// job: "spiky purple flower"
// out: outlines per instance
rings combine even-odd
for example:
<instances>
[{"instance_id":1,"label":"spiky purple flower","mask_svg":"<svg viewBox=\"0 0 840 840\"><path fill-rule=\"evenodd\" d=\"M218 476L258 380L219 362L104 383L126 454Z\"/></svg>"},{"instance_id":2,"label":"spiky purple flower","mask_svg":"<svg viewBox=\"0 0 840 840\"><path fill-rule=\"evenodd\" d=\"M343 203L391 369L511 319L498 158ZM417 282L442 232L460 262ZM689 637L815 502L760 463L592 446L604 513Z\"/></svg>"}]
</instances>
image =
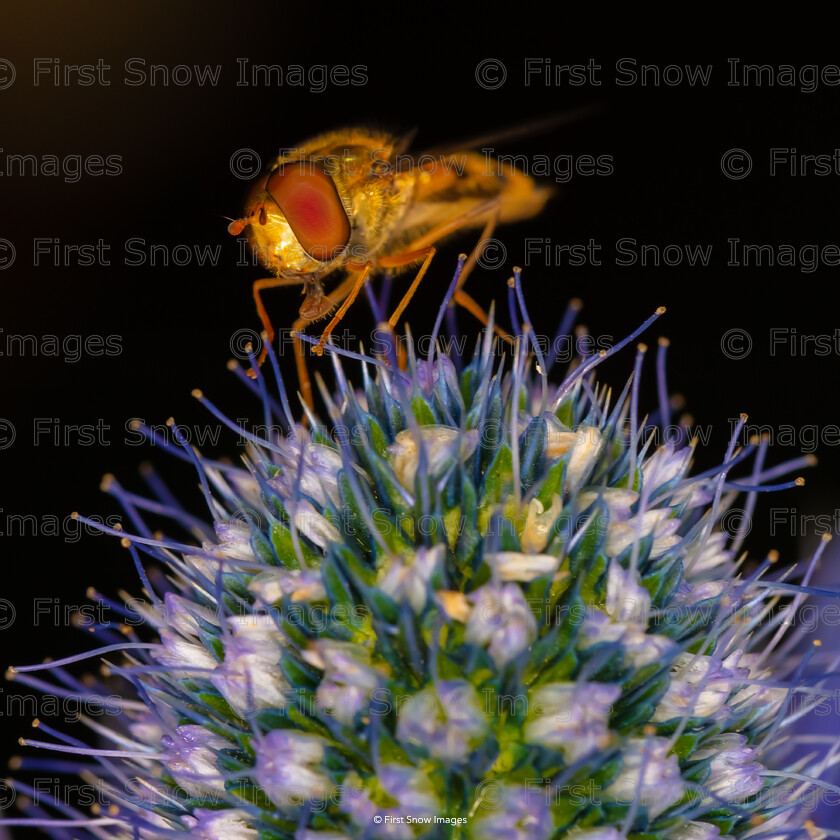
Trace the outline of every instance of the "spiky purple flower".
<instances>
[{"instance_id":1,"label":"spiky purple flower","mask_svg":"<svg viewBox=\"0 0 840 840\"><path fill-rule=\"evenodd\" d=\"M719 467L691 476L694 447L687 431L657 446L658 425L671 425L662 342L657 370L661 404L648 424L640 421L639 378L646 348L639 346L631 377L618 395L594 382L595 367L639 336L663 310L610 350L578 358L554 388L548 385L554 353L544 356L530 327L517 269L511 297L521 332L504 355L490 325L466 363L435 350L399 371L390 333L384 355L374 357L330 346L336 381L322 393L328 422L307 411L307 424L294 422L273 350L268 355L277 388L239 376L261 399L270 434L256 435L233 423L200 392L199 401L249 444L243 466L204 458L172 425L176 454L196 467L211 522L203 524L173 500L156 476L149 483L159 500L147 501L108 481L135 524L131 533L89 523L122 539L142 578L145 603L125 609L124 633L99 627L103 647L66 660L11 670L23 684L96 703L113 702L113 682L77 680L68 669L78 661L102 656L124 692L113 728L92 721L89 744L43 726L44 738L23 743L71 757L85 779L98 778L107 802L89 814L68 803L24 804L25 820L61 837L233 840L324 840L438 837L539 840L704 840L731 836L769 840L824 836L808 824L801 795L835 759L836 752L788 767L776 747L803 708L790 700L801 689L821 685L815 653L775 661L775 648L793 649L781 627L809 592L773 570L774 557L749 565L719 522L738 497L800 483L768 484L803 461L763 469L766 442L737 448L742 418ZM186 536L157 539L142 518L142 511L164 512ZM21 772L42 765L28 755L17 762ZM757 452L757 466L745 474L744 461ZM776 609L778 596L790 593L795 601ZM34 673L51 670L53 686ZM567 332L579 304L563 320Z\"/></svg>"}]
</instances>

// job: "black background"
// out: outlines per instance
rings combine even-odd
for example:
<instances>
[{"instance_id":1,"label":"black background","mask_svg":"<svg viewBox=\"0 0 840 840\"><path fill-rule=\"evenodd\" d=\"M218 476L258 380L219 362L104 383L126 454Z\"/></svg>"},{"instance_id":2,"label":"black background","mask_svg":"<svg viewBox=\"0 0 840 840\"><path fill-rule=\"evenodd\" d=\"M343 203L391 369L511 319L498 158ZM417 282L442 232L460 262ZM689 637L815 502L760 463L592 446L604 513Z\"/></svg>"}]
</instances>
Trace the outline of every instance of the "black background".
<instances>
[{"instance_id":1,"label":"black background","mask_svg":"<svg viewBox=\"0 0 840 840\"><path fill-rule=\"evenodd\" d=\"M802 154L832 155L839 144L837 109L840 87L729 86L728 57L775 66L840 63L840 54L756 48L754 40L734 37L714 50L630 36L617 48L593 28L544 26L534 17L477 20L478 10L459 16L429 6L410 16L404 10L346 6L304 11L301 4L85 4L6 7L0 41L0 56L16 66L16 82L0 92L0 235L17 249L14 264L0 272L0 416L15 426L16 440L0 452L3 598L15 608L15 621L0 634L4 663L24 663L73 653L88 643L64 621L65 608L83 604L89 584L113 596L119 587L140 591L129 557L110 537L80 534L62 522L71 511L117 516L119 506L97 489L101 474L115 472L127 487L142 489L136 465L151 458L176 491L201 510L192 472L157 449L128 445L124 424L133 416L161 425L171 414L188 427L207 422L189 390L199 385L233 417L257 416L257 404L225 368L237 330L259 329L249 286L262 270L242 264L225 218L240 214L246 182L234 176L229 163L238 149L254 149L264 160L322 130L353 124L418 131L415 150L490 132L595 102L604 103L602 115L506 146L507 154L612 156L613 174L571 178L539 218L499 230L509 258L496 270L476 271L468 290L485 306L496 297L503 306L511 266L525 263L525 237L546 237L555 245L594 241L603 247L602 265L571 266L532 258L523 275L535 329L551 335L568 299L578 295L586 303L581 318L595 336L622 338L661 304L669 311L645 338L653 348L659 335L670 337L669 379L698 424L712 424L717 431L696 459L703 468L720 461L739 411L775 429L816 427L825 437L806 488L760 503L747 547L757 556L777 547L790 562L804 556L817 528L813 524L772 531L772 506L827 516L832 530L840 454L827 426L840 423L835 395L839 353L770 351L773 328L831 337L838 326L835 267L728 267L728 237L775 247L837 244L838 173L805 177L769 171L770 148L794 147ZM11 173L6 155L119 155L121 175L72 177ZM708 267L615 265L615 242L624 236L649 245L713 245ZM155 244L218 247L217 265L126 266L124 244L133 237ZM616 62L622 58L643 65L713 65L710 84L616 85ZM145 65L221 65L217 85L125 85L125 62L133 58ZM35 237L57 237L61 244L110 244L110 265L33 264ZM418 325L434 316L464 239L443 247L407 317ZM35 57L58 58L62 65L105 63L110 86L32 82ZM596 63L598 85L575 86L535 76L525 85L526 58L562 65ZM237 57L311 74L306 84L238 86ZM367 83L316 90L320 66L358 68ZM749 151L754 170L740 181L724 177L720 158L732 147ZM279 290L268 298L276 324L289 325L300 303L294 291ZM478 63L491 57L504 63L507 79L498 89L485 89L475 81ZM753 349L744 359L727 358L720 343L732 329L747 331ZM633 364L631 350L605 364L601 377L620 387ZM118 355L72 354L91 336L115 337ZM807 429L793 445L771 445L770 465L809 451ZM69 426L107 424L102 444L81 447ZM67 438L33 440L34 418L54 418ZM370 314L363 302L347 318L359 335L370 328ZM40 353L15 351L9 336L36 335ZM57 599L58 612L33 621L36 598ZM64 358L45 354L50 335L65 343ZM12 726L0 749L13 753L21 722ZM234 438L226 436L214 454L238 455ZM649 358L644 404L655 407ZM13 516L35 516L22 535ZM282 358L285 373L294 376L290 357ZM463 329L476 326L463 314Z\"/></svg>"}]
</instances>

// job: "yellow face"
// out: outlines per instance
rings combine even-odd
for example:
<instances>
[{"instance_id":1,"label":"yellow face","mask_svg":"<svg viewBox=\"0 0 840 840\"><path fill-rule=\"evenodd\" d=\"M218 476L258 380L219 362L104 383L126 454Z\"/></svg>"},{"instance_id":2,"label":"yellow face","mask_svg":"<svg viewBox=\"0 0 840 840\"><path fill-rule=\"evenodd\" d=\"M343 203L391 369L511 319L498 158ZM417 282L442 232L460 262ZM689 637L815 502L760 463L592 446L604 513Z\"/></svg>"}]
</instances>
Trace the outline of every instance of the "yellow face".
<instances>
[{"instance_id":1,"label":"yellow face","mask_svg":"<svg viewBox=\"0 0 840 840\"><path fill-rule=\"evenodd\" d=\"M277 207L272 207L269 201L269 206L263 208L262 222L258 221L249 225L246 231L248 240L255 255L261 264L277 276L288 276L303 275L321 272L325 269L325 264L309 255L299 242L283 212Z\"/></svg>"}]
</instances>

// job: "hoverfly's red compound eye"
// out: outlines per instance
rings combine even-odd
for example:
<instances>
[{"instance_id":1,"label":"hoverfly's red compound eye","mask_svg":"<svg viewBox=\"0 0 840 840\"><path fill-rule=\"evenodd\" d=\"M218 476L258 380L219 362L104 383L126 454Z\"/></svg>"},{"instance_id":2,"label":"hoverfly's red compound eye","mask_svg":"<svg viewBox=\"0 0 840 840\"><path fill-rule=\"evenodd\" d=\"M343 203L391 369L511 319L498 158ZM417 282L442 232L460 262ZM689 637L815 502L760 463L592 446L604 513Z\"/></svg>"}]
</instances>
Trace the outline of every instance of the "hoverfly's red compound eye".
<instances>
[{"instance_id":1,"label":"hoverfly's red compound eye","mask_svg":"<svg viewBox=\"0 0 840 840\"><path fill-rule=\"evenodd\" d=\"M348 243L351 231L350 223L332 179L325 171L309 161L302 161L287 165L270 176L266 185L266 190L282 211L296 237L306 252L316 260L326 262L338 256Z\"/></svg>"}]
</instances>

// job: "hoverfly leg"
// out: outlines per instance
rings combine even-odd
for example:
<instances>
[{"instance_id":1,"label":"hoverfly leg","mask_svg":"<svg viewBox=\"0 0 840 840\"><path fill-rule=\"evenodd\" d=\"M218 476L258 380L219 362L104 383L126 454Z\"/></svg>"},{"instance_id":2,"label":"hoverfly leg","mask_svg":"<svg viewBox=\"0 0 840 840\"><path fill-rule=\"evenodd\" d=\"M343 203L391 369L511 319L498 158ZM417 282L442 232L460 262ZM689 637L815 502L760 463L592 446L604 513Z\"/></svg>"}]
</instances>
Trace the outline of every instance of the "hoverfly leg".
<instances>
[{"instance_id":1,"label":"hoverfly leg","mask_svg":"<svg viewBox=\"0 0 840 840\"><path fill-rule=\"evenodd\" d=\"M435 247L428 247L407 251L396 255L380 258L379 263L382 267L396 267L403 266L422 259L423 261L414 279L397 307L388 322L392 330L395 328L403 312L414 295L420 283L424 277L436 252Z\"/></svg>"},{"instance_id":2,"label":"hoverfly leg","mask_svg":"<svg viewBox=\"0 0 840 840\"><path fill-rule=\"evenodd\" d=\"M322 355L327 342L332 332L342 319L349 308L353 303L367 280L373 267L372 263L368 261L357 272L355 279L351 277L337 289L334 298L343 291L348 281L352 283L352 287L349 293L324 330L317 345L313 346L312 350L317 355Z\"/></svg>"},{"instance_id":3,"label":"hoverfly leg","mask_svg":"<svg viewBox=\"0 0 840 840\"><path fill-rule=\"evenodd\" d=\"M484 216L488 217L479 240L473 248L463 268L454 296L453 301L466 309L486 326L488 322L488 316L480 306L462 290L463 285L480 257L490 238L500 217L501 203L498 197L494 197L475 206L458 217L438 226L410 244L407 251L397 255L379 258L379 264L384 267L403 265L421 259L426 254L426 258L410 288L389 320L390 326L395 327L403 311L416 290L417 286L428 268L435 251L431 244ZM504 339L512 342L511 336L496 324L494 331Z\"/></svg>"},{"instance_id":4,"label":"hoverfly leg","mask_svg":"<svg viewBox=\"0 0 840 840\"><path fill-rule=\"evenodd\" d=\"M456 290L453 296L454 301L481 322L485 329L489 323L489 315L475 300L462 290ZM513 337L497 324L494 323L494 332L502 339L512 344L514 343Z\"/></svg>"},{"instance_id":5,"label":"hoverfly leg","mask_svg":"<svg viewBox=\"0 0 840 840\"><path fill-rule=\"evenodd\" d=\"M457 284L453 297L453 302L463 307L481 322L486 329L490 318L473 298L463 291L463 287L475 265L482 255L485 248L493 233L500 216L500 208L498 204L488 219L478 241L473 248L465 263ZM513 344L513 338L497 324L494 324L494 332L505 340Z\"/></svg>"},{"instance_id":6,"label":"hoverfly leg","mask_svg":"<svg viewBox=\"0 0 840 840\"><path fill-rule=\"evenodd\" d=\"M297 337L311 321L301 316L292 324L292 333L295 344L295 357L301 397L310 408L314 409L314 403L312 393L312 387L306 363L306 355L309 349L319 355L323 352L323 348L319 351L319 346L305 343ZM351 275L341 282L327 299L331 308L345 301L352 292L359 281ZM332 321L327 329L331 331L335 325ZM345 306L342 311L340 310L341 317L347 311ZM325 347L329 333L325 333L327 337L323 339ZM335 313L338 318L339 313Z\"/></svg>"},{"instance_id":7,"label":"hoverfly leg","mask_svg":"<svg viewBox=\"0 0 840 840\"><path fill-rule=\"evenodd\" d=\"M466 261L456 286L456 294L461 290L473 269L476 263L481 257L490 239L500 218L501 206L497 199L492 206L492 211L487 221L478 241L473 248Z\"/></svg>"},{"instance_id":8,"label":"hoverfly leg","mask_svg":"<svg viewBox=\"0 0 840 840\"><path fill-rule=\"evenodd\" d=\"M303 341L298 337L298 333L302 332L308 322L303 318L299 318L292 323L292 333L294 344L296 368L300 387L300 396L309 408L314 410L314 401L312 395L312 387L306 363L306 348Z\"/></svg>"},{"instance_id":9,"label":"hoverfly leg","mask_svg":"<svg viewBox=\"0 0 840 840\"><path fill-rule=\"evenodd\" d=\"M489 214L498 214L502 202L497 196L481 202L458 216L447 221L435 227L408 245L406 250L414 250L430 246L444 237Z\"/></svg>"},{"instance_id":10,"label":"hoverfly leg","mask_svg":"<svg viewBox=\"0 0 840 840\"><path fill-rule=\"evenodd\" d=\"M298 278L269 277L255 281L253 285L253 294L258 314L267 335L267 342L274 341L275 331L261 297L261 292L267 289L283 286L294 285L301 285L302 280ZM267 355L267 347L263 346L256 365L261 366ZM256 378L256 373L252 368L246 372L252 378Z\"/></svg>"}]
</instances>

